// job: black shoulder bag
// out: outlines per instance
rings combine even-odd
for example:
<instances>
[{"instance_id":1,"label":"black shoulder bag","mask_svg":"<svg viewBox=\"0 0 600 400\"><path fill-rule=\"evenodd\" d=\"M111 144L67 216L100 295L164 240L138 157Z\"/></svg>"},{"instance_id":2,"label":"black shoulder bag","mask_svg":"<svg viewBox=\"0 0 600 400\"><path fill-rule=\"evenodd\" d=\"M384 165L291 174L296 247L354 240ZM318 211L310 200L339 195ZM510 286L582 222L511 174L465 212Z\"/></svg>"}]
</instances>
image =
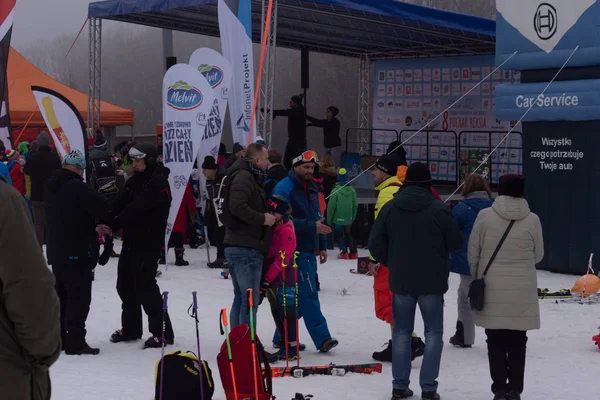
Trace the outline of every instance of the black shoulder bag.
<instances>
[{"instance_id":1,"label":"black shoulder bag","mask_svg":"<svg viewBox=\"0 0 600 400\"><path fill-rule=\"evenodd\" d=\"M478 272L478 268L473 281L470 286L468 295L470 302L471 309L477 311L482 311L484 307L484 299L485 287L486 287L484 279L486 275L507 237L515 222L515 220L511 220L499 243L491 257L481 278L477 278Z\"/></svg>"}]
</instances>

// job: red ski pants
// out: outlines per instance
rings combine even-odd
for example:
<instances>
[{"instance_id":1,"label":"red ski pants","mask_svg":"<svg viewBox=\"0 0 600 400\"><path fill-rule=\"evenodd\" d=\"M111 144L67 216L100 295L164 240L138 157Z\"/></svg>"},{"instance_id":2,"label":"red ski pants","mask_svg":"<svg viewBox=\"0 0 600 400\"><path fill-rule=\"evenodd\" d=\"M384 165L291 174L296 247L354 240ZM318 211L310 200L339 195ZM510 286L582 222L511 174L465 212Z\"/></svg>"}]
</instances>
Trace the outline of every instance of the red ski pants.
<instances>
[{"instance_id":1,"label":"red ski pants","mask_svg":"<svg viewBox=\"0 0 600 400\"><path fill-rule=\"evenodd\" d=\"M389 274L388 269L385 265L380 265L378 273L374 278L374 283L373 287L374 291L375 311L377 318L382 320L393 326L392 302L393 294L389 289L388 280Z\"/></svg>"}]
</instances>

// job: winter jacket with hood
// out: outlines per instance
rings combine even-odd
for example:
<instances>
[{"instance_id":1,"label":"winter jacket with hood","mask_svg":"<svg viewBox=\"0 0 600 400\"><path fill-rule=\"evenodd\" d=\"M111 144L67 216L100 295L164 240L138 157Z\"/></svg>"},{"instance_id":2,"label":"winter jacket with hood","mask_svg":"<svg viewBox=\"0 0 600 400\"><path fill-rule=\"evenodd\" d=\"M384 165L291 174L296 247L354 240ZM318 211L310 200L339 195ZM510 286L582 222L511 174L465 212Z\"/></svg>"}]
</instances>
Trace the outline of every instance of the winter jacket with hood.
<instances>
[{"instance_id":1,"label":"winter jacket with hood","mask_svg":"<svg viewBox=\"0 0 600 400\"><path fill-rule=\"evenodd\" d=\"M302 182L298 179L292 169L289 173L287 178L281 181L275 188L273 192L274 196L281 196L289 203L292 208L292 214L297 240L297 251L304 252L326 251L327 247L327 236L317 234L316 229L316 222L323 219L319 202L319 192L316 184L312 181Z\"/></svg>"},{"instance_id":2,"label":"winter jacket with hood","mask_svg":"<svg viewBox=\"0 0 600 400\"><path fill-rule=\"evenodd\" d=\"M339 183L333 189L327 205L327 221L328 225L333 226L333 225L346 226L351 225L356 217L358 208L357 194L355 190L352 186Z\"/></svg>"},{"instance_id":3,"label":"winter jacket with hood","mask_svg":"<svg viewBox=\"0 0 600 400\"><path fill-rule=\"evenodd\" d=\"M46 200L47 243L47 254L49 264L57 266L66 266L70 264L91 269L95 267L99 256L98 235L95 230L97 223L107 216L110 210L106 198L92 190L82 179L79 175L71 171L62 168L55 171L47 183L45 196Z\"/></svg>"},{"instance_id":4,"label":"winter jacket with hood","mask_svg":"<svg viewBox=\"0 0 600 400\"><path fill-rule=\"evenodd\" d=\"M449 271L447 262L449 253L460 249L463 244L462 235L452 216L449 207L437 200L428 188L410 185L405 187L397 193L393 200L384 206L376 219L369 238L369 248L374 259L388 266L389 270L389 288L393 293L417 296L435 294L440 295L447 292Z\"/></svg>"},{"instance_id":5,"label":"winter jacket with hood","mask_svg":"<svg viewBox=\"0 0 600 400\"><path fill-rule=\"evenodd\" d=\"M30 154L25 165L23 170L25 174L31 176L31 200L37 202L43 202L44 200L45 186L54 171L61 168L61 161L57 153L51 150L49 146L40 146L38 151Z\"/></svg>"},{"instance_id":6,"label":"winter jacket with hood","mask_svg":"<svg viewBox=\"0 0 600 400\"><path fill-rule=\"evenodd\" d=\"M54 287L55 281L52 273L47 266L32 225L29 211L22 197L7 183L0 179L0 237L0 318L0 397L9 400L50 400L51 394L49 368L58 358L61 350L60 341L59 302Z\"/></svg>"},{"instance_id":7,"label":"winter jacket with hood","mask_svg":"<svg viewBox=\"0 0 600 400\"><path fill-rule=\"evenodd\" d=\"M542 227L538 216L531 212L525 199L506 196L499 196L491 207L480 212L475 222L468 245L468 259L472 276L480 278L499 242L511 220L516 221L485 277L485 303L482 311L474 311L476 324L487 329L503 329L525 331L540 328L539 302L537 295L537 277L536 264L542 261L544 254Z\"/></svg>"},{"instance_id":8,"label":"winter jacket with hood","mask_svg":"<svg viewBox=\"0 0 600 400\"><path fill-rule=\"evenodd\" d=\"M451 272L460 274L470 276L470 270L467 257L468 242L476 219L480 211L484 209L492 206L493 202L489 195L486 191L478 191L469 194L452 209L452 213L458 226L462 233L465 242L463 246L459 251L451 253L449 260L449 267Z\"/></svg>"},{"instance_id":9,"label":"winter jacket with hood","mask_svg":"<svg viewBox=\"0 0 600 400\"><path fill-rule=\"evenodd\" d=\"M23 172L23 168L19 162L15 160L8 162L7 167L8 167L13 187L22 195L26 195L27 193L25 177Z\"/></svg>"},{"instance_id":10,"label":"winter jacket with hood","mask_svg":"<svg viewBox=\"0 0 600 400\"><path fill-rule=\"evenodd\" d=\"M264 260L264 280L269 283L271 287L278 288L282 286L282 274L283 266L280 252L283 251L285 253L286 273L286 286L290 287L295 284L294 273L292 264L294 252L296 248L296 237L293 224L289 221L278 225L273 228L273 235L271 245L268 253Z\"/></svg>"},{"instance_id":11,"label":"winter jacket with hood","mask_svg":"<svg viewBox=\"0 0 600 400\"><path fill-rule=\"evenodd\" d=\"M228 205L230 214L238 220L238 226L233 230L227 227L224 242L226 246L249 248L254 249L266 254L270 248L272 229L264 225L265 218L264 214L268 211L266 193L251 168L247 158L240 158L228 171Z\"/></svg>"}]
</instances>

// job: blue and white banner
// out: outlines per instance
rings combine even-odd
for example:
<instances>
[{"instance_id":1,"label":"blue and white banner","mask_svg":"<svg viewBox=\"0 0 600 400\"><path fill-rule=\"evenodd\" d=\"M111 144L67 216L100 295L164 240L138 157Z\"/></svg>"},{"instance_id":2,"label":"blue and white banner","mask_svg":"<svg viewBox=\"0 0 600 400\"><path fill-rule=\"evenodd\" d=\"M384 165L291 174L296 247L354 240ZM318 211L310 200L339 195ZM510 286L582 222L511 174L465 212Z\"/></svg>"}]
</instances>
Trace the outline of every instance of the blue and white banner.
<instances>
[{"instance_id":1,"label":"blue and white banner","mask_svg":"<svg viewBox=\"0 0 600 400\"><path fill-rule=\"evenodd\" d=\"M579 80L572 81L555 82L541 95L548 83L534 83L515 85L500 85L496 90L497 118L502 119L519 119L531 106L531 110L522 121L526 122L539 121L558 121L562 120L573 121L600 120L600 80Z\"/></svg>"},{"instance_id":2,"label":"blue and white banner","mask_svg":"<svg viewBox=\"0 0 600 400\"><path fill-rule=\"evenodd\" d=\"M232 64L232 78L229 96L230 119L232 127L233 141L246 145L248 141L254 100L254 72L252 48L251 1L247 0L232 1L218 0L218 12L219 26L223 56ZM252 141L256 138L256 124L254 121ZM239 3L236 17L231 7Z\"/></svg>"},{"instance_id":3,"label":"blue and white banner","mask_svg":"<svg viewBox=\"0 0 600 400\"><path fill-rule=\"evenodd\" d=\"M218 110L218 106L213 106L215 99L212 87L203 75L198 73L198 69L186 64L178 64L171 67L166 73L163 80L163 153L164 165L170 169L169 180L172 198L167 225L165 241L165 249L168 249L168 243L192 169L200 148L205 144L207 128L212 109Z\"/></svg>"},{"instance_id":4,"label":"blue and white banner","mask_svg":"<svg viewBox=\"0 0 600 400\"><path fill-rule=\"evenodd\" d=\"M198 150L198 166L201 166L206 156L210 155L217 159L219 147L221 140L228 100L232 73L232 69L231 65L221 54L214 50L209 48L200 48L195 51L190 58L189 64L198 70L207 80L212 87L215 99L208 118L202 143ZM206 181L203 174L199 174L199 186L201 195L201 206L204 210L206 199L205 191Z\"/></svg>"},{"instance_id":5,"label":"blue and white banner","mask_svg":"<svg viewBox=\"0 0 600 400\"><path fill-rule=\"evenodd\" d=\"M569 67L600 65L600 36L597 31L600 14L600 3L596 0L577 0L573 1L563 0L497 0L496 65L502 63L516 51L519 52L504 66L511 69L520 70L559 68L569 56L575 47L580 46L569 63Z\"/></svg>"}]
</instances>

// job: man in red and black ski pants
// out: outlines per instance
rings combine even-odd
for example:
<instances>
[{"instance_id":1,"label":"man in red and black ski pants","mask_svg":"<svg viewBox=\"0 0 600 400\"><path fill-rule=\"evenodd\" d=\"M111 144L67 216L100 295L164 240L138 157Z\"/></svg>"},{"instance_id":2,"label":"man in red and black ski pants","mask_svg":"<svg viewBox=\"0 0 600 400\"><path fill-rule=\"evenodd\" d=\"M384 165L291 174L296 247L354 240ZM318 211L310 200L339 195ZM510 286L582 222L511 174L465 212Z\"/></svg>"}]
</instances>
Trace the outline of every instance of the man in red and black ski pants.
<instances>
[{"instance_id":1,"label":"man in red and black ski pants","mask_svg":"<svg viewBox=\"0 0 600 400\"><path fill-rule=\"evenodd\" d=\"M114 231L123 229L123 244L118 266L117 291L122 301L122 328L113 333L110 339L112 343L139 340L142 336L143 331L142 318L142 307L148 317L149 330L152 335L145 343L144 348L160 348L162 344L163 314L161 293L156 281L158 263L164 239L171 199L171 195L167 178L163 175L156 173L158 153L156 146L150 143L138 143L130 150L129 155L133 161L134 176L127 181L125 189L116 203L111 214L110 228ZM174 343L174 335L169 316L164 312L164 331L165 345Z\"/></svg>"},{"instance_id":2,"label":"man in red and black ski pants","mask_svg":"<svg viewBox=\"0 0 600 400\"><path fill-rule=\"evenodd\" d=\"M376 220L382 208L390 201L391 201L402 185L397 176L399 166L403 164L403 160L396 155L384 155L377 161L372 173L376 187L375 190L379 192L375 208L375 218ZM388 323L393 328L394 324L392 310L392 303L393 295L389 288L388 278L389 274L387 266L375 263L372 257L369 266L370 274L374 276L374 290L375 310L377 318ZM374 352L372 356L376 361L385 362L392 362L392 340L389 340L388 345L385 349L379 352ZM424 352L424 342L413 333L413 337L411 345L412 355L412 359L423 356Z\"/></svg>"}]
</instances>

